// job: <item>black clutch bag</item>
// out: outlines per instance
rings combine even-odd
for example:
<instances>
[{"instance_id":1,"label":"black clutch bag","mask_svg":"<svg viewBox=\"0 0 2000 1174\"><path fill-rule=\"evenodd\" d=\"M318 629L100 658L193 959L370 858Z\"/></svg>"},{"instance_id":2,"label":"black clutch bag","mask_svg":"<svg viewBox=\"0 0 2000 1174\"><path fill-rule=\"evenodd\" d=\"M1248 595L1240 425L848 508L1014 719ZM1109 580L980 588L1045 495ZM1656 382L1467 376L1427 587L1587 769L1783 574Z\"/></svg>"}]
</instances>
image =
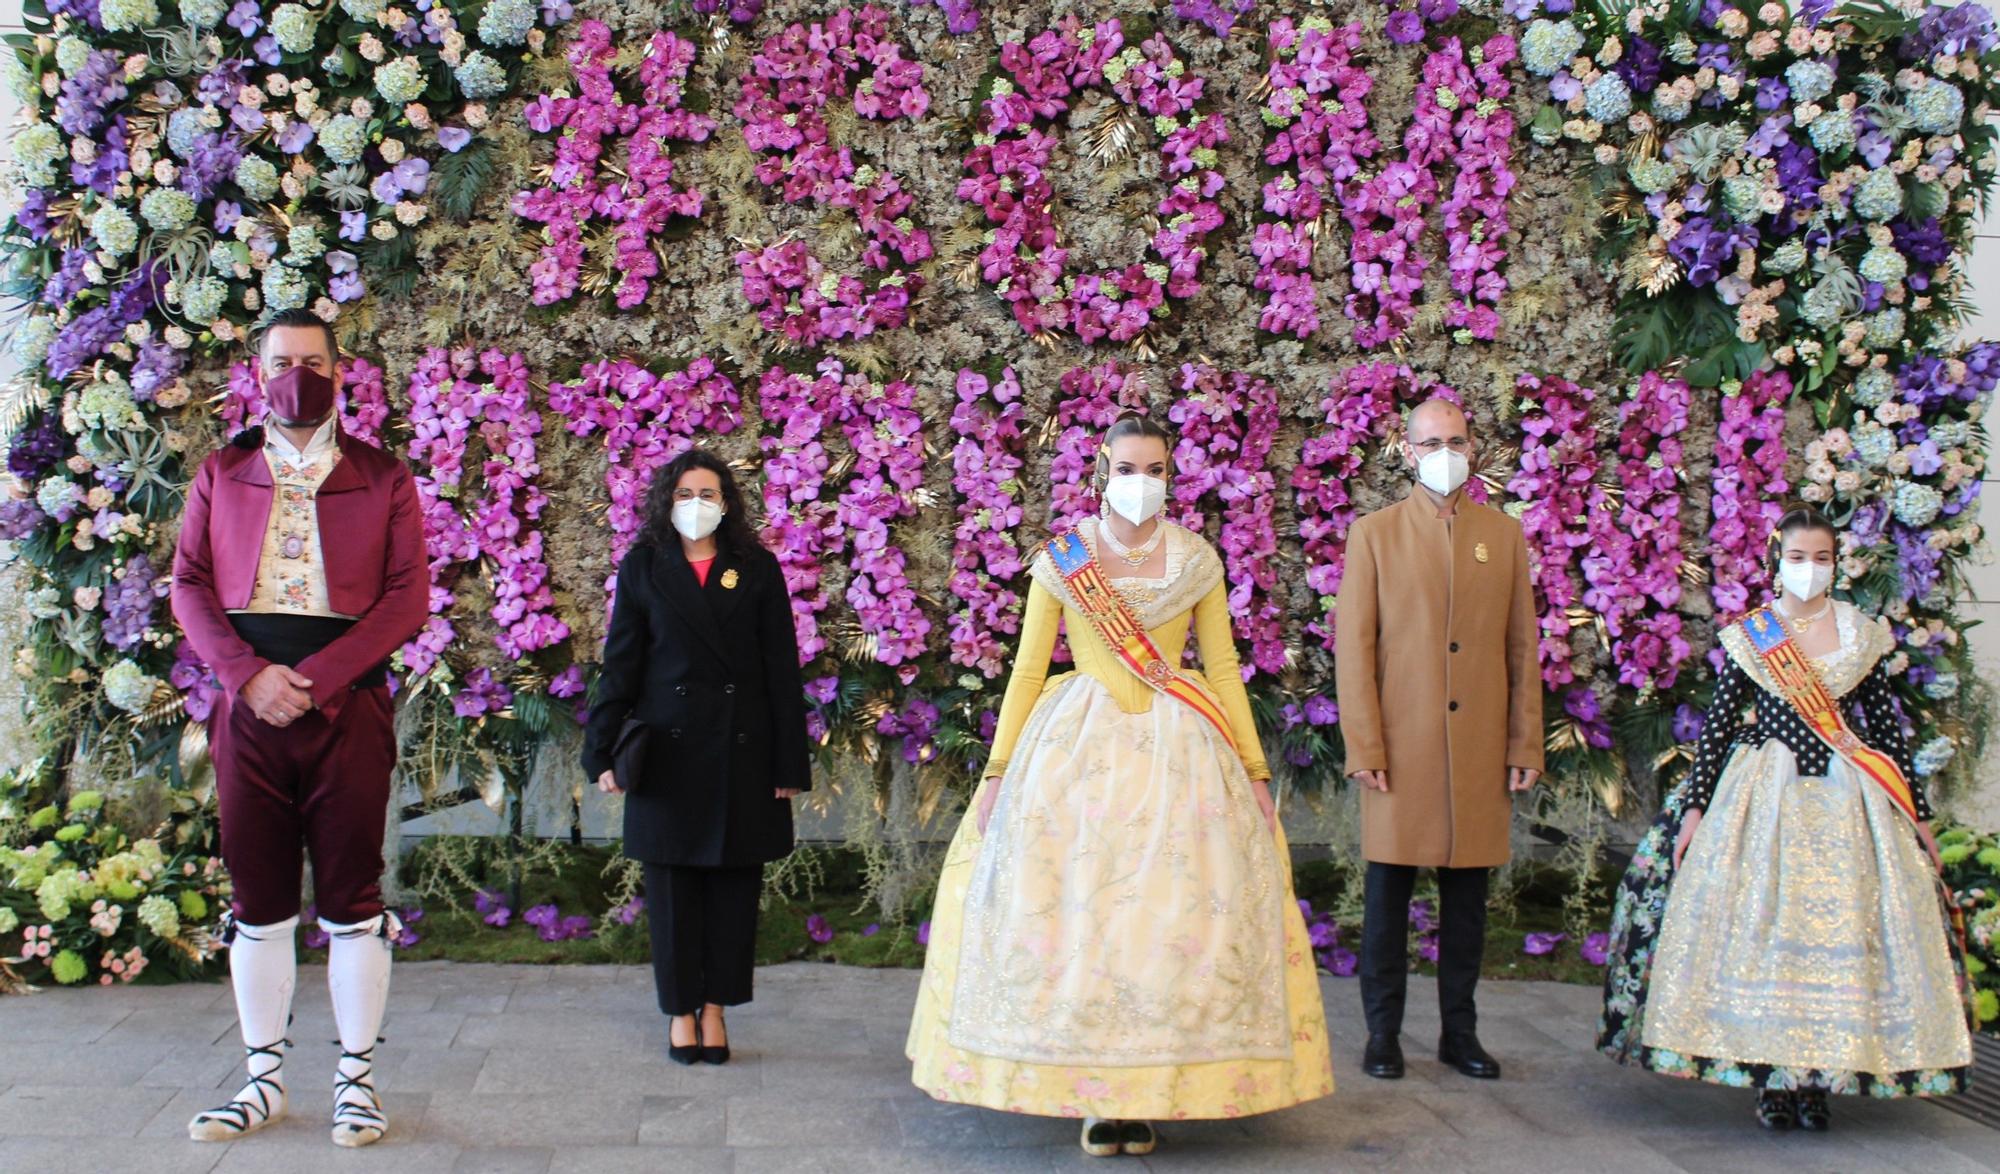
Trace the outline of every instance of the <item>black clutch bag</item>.
<instances>
[{"instance_id":1,"label":"black clutch bag","mask_svg":"<svg viewBox=\"0 0 2000 1174\"><path fill-rule=\"evenodd\" d=\"M628 794L634 791L643 779L651 731L649 726L636 718L627 717L622 725L612 750L614 780L621 791Z\"/></svg>"}]
</instances>

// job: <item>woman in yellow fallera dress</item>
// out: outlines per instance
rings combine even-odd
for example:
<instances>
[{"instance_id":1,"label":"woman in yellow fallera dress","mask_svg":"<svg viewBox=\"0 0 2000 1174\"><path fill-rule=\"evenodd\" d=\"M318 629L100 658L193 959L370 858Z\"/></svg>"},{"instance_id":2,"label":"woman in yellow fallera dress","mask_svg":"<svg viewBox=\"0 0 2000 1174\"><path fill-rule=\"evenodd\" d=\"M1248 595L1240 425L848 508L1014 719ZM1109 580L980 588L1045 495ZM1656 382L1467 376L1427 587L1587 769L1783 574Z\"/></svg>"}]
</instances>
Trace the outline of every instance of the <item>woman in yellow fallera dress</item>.
<instances>
[{"instance_id":1,"label":"woman in yellow fallera dress","mask_svg":"<svg viewBox=\"0 0 2000 1174\"><path fill-rule=\"evenodd\" d=\"M1292 892L1288 850L1276 818L1230 626L1222 561L1205 539L1160 517L1169 473L1169 436L1156 422L1130 414L1113 424L1098 455L1095 485L1106 509L1035 556L1018 657L1003 702L986 775L952 842L940 879L926 967L907 1044L915 1084L937 1099L1031 1115L1082 1118L1082 1148L1096 1156L1149 1153L1156 1142L1151 1121L1251 1116L1332 1094L1325 1015L1304 920ZM1060 621L1065 627L1076 671L1047 675ZM1192 627L1206 672L1179 669Z\"/></svg>"}]
</instances>

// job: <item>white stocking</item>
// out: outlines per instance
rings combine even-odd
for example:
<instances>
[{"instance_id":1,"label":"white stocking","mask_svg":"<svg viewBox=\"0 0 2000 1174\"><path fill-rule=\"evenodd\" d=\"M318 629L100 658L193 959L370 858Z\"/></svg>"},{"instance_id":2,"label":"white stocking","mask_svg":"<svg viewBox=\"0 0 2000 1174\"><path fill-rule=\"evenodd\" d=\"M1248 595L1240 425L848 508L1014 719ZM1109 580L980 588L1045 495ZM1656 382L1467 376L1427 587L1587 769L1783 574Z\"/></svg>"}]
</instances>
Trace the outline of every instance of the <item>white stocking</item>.
<instances>
[{"instance_id":1,"label":"white stocking","mask_svg":"<svg viewBox=\"0 0 2000 1174\"><path fill-rule=\"evenodd\" d=\"M229 947L231 978L246 1055L248 1080L229 1103L197 1115L190 1123L189 1134L195 1140L227 1140L249 1133L284 1115L286 1098L281 1068L296 979L295 931L299 921L296 916L268 926L235 925Z\"/></svg>"},{"instance_id":2,"label":"white stocking","mask_svg":"<svg viewBox=\"0 0 2000 1174\"><path fill-rule=\"evenodd\" d=\"M385 1010L391 963L390 935L401 930L392 915L386 913L354 925L340 925L321 920L320 924L329 934L328 980L342 1053L336 1077L333 1140L341 1146L364 1146L380 1139L388 1124L372 1080L373 1056Z\"/></svg>"}]
</instances>

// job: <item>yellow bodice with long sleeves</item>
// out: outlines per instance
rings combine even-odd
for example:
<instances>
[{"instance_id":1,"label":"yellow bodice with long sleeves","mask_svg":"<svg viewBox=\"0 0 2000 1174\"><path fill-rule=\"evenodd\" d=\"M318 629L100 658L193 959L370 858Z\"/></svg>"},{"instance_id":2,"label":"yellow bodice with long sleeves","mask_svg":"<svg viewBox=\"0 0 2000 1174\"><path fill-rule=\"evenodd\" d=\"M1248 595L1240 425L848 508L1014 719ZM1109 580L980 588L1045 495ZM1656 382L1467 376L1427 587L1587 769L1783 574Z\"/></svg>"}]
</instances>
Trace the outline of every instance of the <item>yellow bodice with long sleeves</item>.
<instances>
[{"instance_id":1,"label":"yellow bodice with long sleeves","mask_svg":"<svg viewBox=\"0 0 2000 1174\"><path fill-rule=\"evenodd\" d=\"M1167 573L1160 581L1112 580L1168 664L1180 665L1192 631L1205 670L1183 669L1184 674L1203 684L1222 706L1248 777L1256 781L1270 778L1241 674L1220 558L1204 540L1173 524L1169 524ZM1182 704L1160 694L1127 667L1070 601L1046 551L1035 558L1016 661L1004 695L985 777L1001 777L1037 702L1056 680L1048 674L1060 626L1066 634L1076 670L1101 683L1124 713L1146 713L1156 704ZM1096 552L1095 527L1088 523L1078 531Z\"/></svg>"}]
</instances>

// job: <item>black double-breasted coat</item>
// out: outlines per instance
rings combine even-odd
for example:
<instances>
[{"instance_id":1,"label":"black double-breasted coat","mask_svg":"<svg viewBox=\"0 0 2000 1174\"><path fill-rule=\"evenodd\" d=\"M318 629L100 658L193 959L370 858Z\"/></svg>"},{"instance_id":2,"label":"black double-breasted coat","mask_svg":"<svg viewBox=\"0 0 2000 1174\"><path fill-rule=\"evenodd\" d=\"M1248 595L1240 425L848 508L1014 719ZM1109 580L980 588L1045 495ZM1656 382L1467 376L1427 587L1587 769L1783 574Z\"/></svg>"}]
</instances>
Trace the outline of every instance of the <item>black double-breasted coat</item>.
<instances>
[{"instance_id":1,"label":"black double-breasted coat","mask_svg":"<svg viewBox=\"0 0 2000 1174\"><path fill-rule=\"evenodd\" d=\"M650 727L645 764L625 796L624 852L638 861L691 867L744 867L785 857L795 846L791 802L774 796L778 788L811 788L811 758L794 623L781 567L775 557L761 547L741 555L720 550L703 587L677 541L666 549L642 542L631 549L619 567L613 612L585 735L583 767L592 781L612 766L612 751L626 717L636 717Z\"/></svg>"}]
</instances>

